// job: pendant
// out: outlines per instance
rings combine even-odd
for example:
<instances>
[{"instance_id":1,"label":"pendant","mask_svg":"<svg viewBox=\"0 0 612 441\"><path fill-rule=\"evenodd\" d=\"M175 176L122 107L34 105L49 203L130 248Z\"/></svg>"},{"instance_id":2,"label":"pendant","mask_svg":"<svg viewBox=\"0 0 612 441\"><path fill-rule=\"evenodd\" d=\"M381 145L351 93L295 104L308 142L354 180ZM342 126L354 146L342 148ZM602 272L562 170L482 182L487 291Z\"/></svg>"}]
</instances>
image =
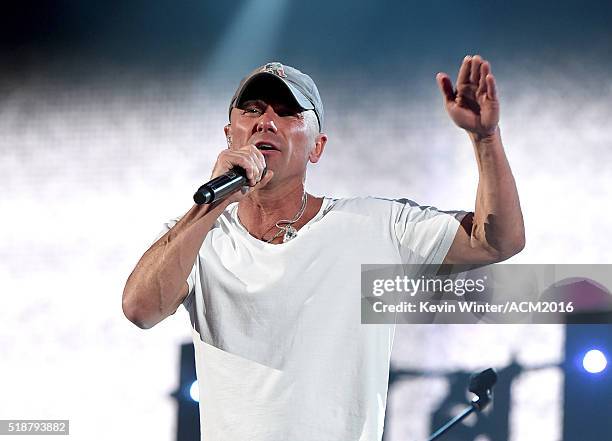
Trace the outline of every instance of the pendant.
<instances>
[{"instance_id":1,"label":"pendant","mask_svg":"<svg viewBox=\"0 0 612 441\"><path fill-rule=\"evenodd\" d=\"M283 238L283 243L285 243L291 240L297 236L297 231L292 225L288 225L284 228L285 232Z\"/></svg>"}]
</instances>

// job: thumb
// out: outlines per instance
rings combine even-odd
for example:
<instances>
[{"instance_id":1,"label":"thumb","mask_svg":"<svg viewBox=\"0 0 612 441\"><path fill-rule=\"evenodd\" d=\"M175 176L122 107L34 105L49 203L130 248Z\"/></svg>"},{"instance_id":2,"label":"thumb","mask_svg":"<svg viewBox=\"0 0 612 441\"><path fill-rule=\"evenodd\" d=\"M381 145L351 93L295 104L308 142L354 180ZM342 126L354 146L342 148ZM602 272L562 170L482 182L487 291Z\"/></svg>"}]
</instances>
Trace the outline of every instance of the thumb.
<instances>
[{"instance_id":1,"label":"thumb","mask_svg":"<svg viewBox=\"0 0 612 441\"><path fill-rule=\"evenodd\" d=\"M274 175L273 171L269 169L266 169L265 175L263 177L253 188L253 190L255 190L263 187L269 183L272 179Z\"/></svg>"},{"instance_id":2,"label":"thumb","mask_svg":"<svg viewBox=\"0 0 612 441\"><path fill-rule=\"evenodd\" d=\"M454 102L456 97L455 93L453 89L452 83L448 75L441 72L436 75L436 81L445 101L445 103Z\"/></svg>"}]
</instances>

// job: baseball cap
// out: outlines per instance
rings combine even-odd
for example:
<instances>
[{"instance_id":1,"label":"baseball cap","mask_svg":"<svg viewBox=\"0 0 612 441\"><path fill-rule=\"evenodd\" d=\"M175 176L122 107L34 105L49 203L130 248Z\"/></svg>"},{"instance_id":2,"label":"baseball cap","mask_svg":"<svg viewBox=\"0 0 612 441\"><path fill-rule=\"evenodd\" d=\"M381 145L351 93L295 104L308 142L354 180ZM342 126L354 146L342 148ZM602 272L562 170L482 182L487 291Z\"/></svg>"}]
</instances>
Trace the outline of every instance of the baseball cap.
<instances>
[{"instance_id":1,"label":"baseball cap","mask_svg":"<svg viewBox=\"0 0 612 441\"><path fill-rule=\"evenodd\" d=\"M276 81L288 90L299 106L304 110L313 110L317 117L320 131L322 131L324 114L322 102L317 88L311 77L295 68L283 64L279 62L271 62L259 67L253 71L241 81L230 103L229 110L230 116L232 108L239 106L242 102L246 92L252 85L260 80L265 79Z\"/></svg>"}]
</instances>

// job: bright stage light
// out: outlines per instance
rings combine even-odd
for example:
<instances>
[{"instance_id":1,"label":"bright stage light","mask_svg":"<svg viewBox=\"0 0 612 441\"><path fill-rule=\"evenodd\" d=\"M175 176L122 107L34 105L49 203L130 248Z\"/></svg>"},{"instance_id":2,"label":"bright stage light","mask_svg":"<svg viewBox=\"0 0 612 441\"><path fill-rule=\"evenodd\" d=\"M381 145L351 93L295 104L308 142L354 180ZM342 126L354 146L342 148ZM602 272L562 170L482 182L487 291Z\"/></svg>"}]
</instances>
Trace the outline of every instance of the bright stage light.
<instances>
[{"instance_id":1,"label":"bright stage light","mask_svg":"<svg viewBox=\"0 0 612 441\"><path fill-rule=\"evenodd\" d=\"M605 356L600 350L594 349L588 351L585 355L583 359L583 366L586 371L590 373L600 373L605 369L607 365L607 361Z\"/></svg>"},{"instance_id":2,"label":"bright stage light","mask_svg":"<svg viewBox=\"0 0 612 441\"><path fill-rule=\"evenodd\" d=\"M192 400L196 402L199 402L199 391L198 382L196 379L191 385L189 390L189 394Z\"/></svg>"}]
</instances>

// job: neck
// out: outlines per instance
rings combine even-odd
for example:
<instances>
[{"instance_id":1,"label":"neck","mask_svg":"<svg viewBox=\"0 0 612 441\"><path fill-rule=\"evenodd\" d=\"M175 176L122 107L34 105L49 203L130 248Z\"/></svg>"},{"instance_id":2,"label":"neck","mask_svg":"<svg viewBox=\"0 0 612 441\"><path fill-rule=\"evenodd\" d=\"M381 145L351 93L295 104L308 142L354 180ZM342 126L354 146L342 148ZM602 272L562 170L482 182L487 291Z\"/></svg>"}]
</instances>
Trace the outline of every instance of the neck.
<instances>
[{"instance_id":1,"label":"neck","mask_svg":"<svg viewBox=\"0 0 612 441\"><path fill-rule=\"evenodd\" d=\"M274 219L274 223L280 219L292 218L301 206L304 192L304 188L303 181L295 184L269 190L263 189L252 192L239 203L239 214L243 223L248 219L254 219L259 222Z\"/></svg>"},{"instance_id":2,"label":"neck","mask_svg":"<svg viewBox=\"0 0 612 441\"><path fill-rule=\"evenodd\" d=\"M304 183L300 181L292 185L287 185L280 188L262 189L252 192L239 202L238 215L241 223L254 237L264 240L273 236L279 230L274 225L281 220L291 220L298 214L302 206L304 194ZM308 196L306 208L302 216L293 226L298 229L311 219L320 208L322 200Z\"/></svg>"}]
</instances>

